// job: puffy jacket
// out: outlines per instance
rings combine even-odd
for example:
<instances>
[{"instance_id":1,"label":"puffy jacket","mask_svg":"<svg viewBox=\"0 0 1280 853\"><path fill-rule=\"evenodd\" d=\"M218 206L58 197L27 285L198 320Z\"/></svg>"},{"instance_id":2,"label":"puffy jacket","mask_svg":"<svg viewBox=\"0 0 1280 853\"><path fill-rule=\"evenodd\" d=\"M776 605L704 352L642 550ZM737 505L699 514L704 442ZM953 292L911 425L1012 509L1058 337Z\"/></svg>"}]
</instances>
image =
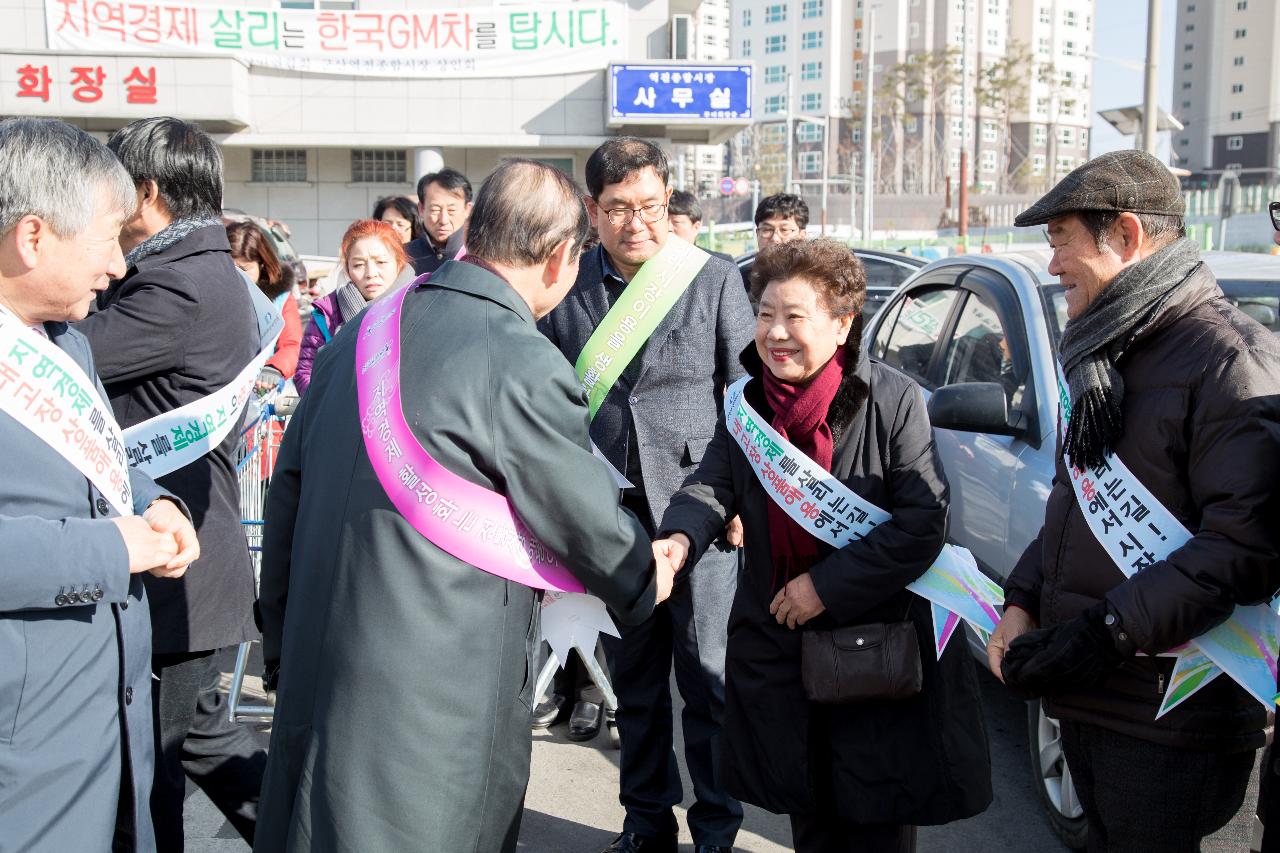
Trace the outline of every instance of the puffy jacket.
<instances>
[{"instance_id":1,"label":"puffy jacket","mask_svg":"<svg viewBox=\"0 0 1280 853\"><path fill-rule=\"evenodd\" d=\"M302 338L302 326L298 304L292 293L282 294L285 299L276 298L275 303L281 312L284 322L284 327L277 342L273 356L266 361L266 366L276 369L285 380L291 378L297 370Z\"/></svg>"},{"instance_id":2,"label":"puffy jacket","mask_svg":"<svg viewBox=\"0 0 1280 853\"><path fill-rule=\"evenodd\" d=\"M1123 433L1115 452L1147 489L1195 535L1187 544L1127 580L1092 534L1076 500L1061 451L1042 529L1023 555L1006 583L1006 602L1028 610L1044 627L1071 619L1104 597L1141 650L1157 654L1198 636L1226 619L1237 604L1254 604L1270 600L1280 585L1280 348L1274 335L1228 302L1209 270L1201 263L1148 326L1130 341L1117 365L1123 379ZM1263 744L1266 710L1228 677L1221 676L1159 720L1155 718L1173 666L1173 659L1138 656L1124 663L1099 689L1048 697L1045 710L1053 716L1088 722L1161 744L1224 751L1253 749Z\"/></svg>"},{"instance_id":3,"label":"puffy jacket","mask_svg":"<svg viewBox=\"0 0 1280 853\"><path fill-rule=\"evenodd\" d=\"M309 385L313 366L317 352L336 334L344 321L336 290L328 295L314 302L312 306L312 313L302 337L297 363L296 371L293 377L294 384L299 394L303 394ZM328 332L328 337L322 332L315 319L316 311L325 318Z\"/></svg>"}]
</instances>

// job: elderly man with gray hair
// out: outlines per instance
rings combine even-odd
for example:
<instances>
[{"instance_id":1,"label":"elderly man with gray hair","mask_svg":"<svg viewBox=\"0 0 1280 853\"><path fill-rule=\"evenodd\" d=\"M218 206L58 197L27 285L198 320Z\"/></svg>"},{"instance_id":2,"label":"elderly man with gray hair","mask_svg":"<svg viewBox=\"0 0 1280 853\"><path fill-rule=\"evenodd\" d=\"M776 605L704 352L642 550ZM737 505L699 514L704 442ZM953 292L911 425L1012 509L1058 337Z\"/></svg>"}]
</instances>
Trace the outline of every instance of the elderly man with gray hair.
<instances>
[{"instance_id":1,"label":"elderly man with gray hair","mask_svg":"<svg viewBox=\"0 0 1280 853\"><path fill-rule=\"evenodd\" d=\"M0 769L0 848L18 851L155 851L148 805L152 781L151 636L143 574L176 579L199 554L199 545L183 506L144 474L126 468L120 433L85 338L67 323L83 319L96 293L125 270L118 234L136 207L132 180L110 151L83 131L56 120L23 118L0 122L0 445L5 451L4 475L0 479Z\"/></svg>"},{"instance_id":2,"label":"elderly man with gray hair","mask_svg":"<svg viewBox=\"0 0 1280 853\"><path fill-rule=\"evenodd\" d=\"M268 495L260 598L266 664L279 666L278 698L254 849L266 853L343 850L512 851L516 845L531 752L530 717L539 629L539 586L582 587L603 600L621 621L641 621L670 593L674 571L665 553L656 554L638 519L620 507L612 475L591 453L583 391L573 370L535 325L572 287L589 228L580 193L569 178L546 164L511 159L488 176L477 196L469 225L468 256L381 298L348 323L319 354L312 384L288 427Z\"/></svg>"},{"instance_id":3,"label":"elderly man with gray hair","mask_svg":"<svg viewBox=\"0 0 1280 853\"><path fill-rule=\"evenodd\" d=\"M1184 199L1168 167L1146 153L1131 150L1107 153L1079 167L1015 221L1018 226L1045 225L1053 256L1048 269L1064 286L1068 318L1060 346L1064 406L1058 464L1042 530L1007 579L1005 614L987 647L992 671L1019 694L1043 698L1046 714L1061 721L1063 750L1089 825L1091 851L1196 851L1202 838L1225 825L1241 807L1257 748L1266 740L1267 709L1229 677L1218 677L1180 702L1175 701L1174 657L1162 657L1230 619L1237 606L1267 603L1280 587L1280 351L1273 334L1230 304L1183 229Z\"/></svg>"}]
</instances>

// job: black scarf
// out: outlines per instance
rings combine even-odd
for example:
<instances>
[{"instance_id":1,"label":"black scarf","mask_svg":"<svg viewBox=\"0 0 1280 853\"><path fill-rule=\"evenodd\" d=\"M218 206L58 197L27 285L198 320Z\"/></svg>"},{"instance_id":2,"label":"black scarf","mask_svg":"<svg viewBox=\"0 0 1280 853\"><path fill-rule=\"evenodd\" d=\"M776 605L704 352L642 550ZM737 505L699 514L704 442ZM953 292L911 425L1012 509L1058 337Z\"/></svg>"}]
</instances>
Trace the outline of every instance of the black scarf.
<instances>
[{"instance_id":1,"label":"black scarf","mask_svg":"<svg viewBox=\"0 0 1280 853\"><path fill-rule=\"evenodd\" d=\"M1199 249L1192 240L1184 238L1164 247L1142 260L1123 269L1079 317L1067 323L1059 349L1070 392L1071 412L1063 447L1072 466L1083 469L1097 466L1113 450L1123 432L1121 404L1125 386L1116 364L1132 340L1158 316L1165 303L1201 263Z\"/></svg>"}]
</instances>

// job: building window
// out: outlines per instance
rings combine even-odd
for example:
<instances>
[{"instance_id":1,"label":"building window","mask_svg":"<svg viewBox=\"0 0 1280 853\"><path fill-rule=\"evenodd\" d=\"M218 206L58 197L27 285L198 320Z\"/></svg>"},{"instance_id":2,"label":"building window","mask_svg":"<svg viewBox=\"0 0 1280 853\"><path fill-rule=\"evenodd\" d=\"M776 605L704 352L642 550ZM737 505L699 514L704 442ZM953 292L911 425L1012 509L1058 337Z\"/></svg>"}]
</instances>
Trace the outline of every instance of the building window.
<instances>
[{"instance_id":1,"label":"building window","mask_svg":"<svg viewBox=\"0 0 1280 853\"><path fill-rule=\"evenodd\" d=\"M1238 0L1236 5L1236 9L1242 11L1248 8L1247 0Z\"/></svg>"},{"instance_id":2,"label":"building window","mask_svg":"<svg viewBox=\"0 0 1280 853\"><path fill-rule=\"evenodd\" d=\"M863 79L862 66L862 62L853 62L853 80L860 81Z\"/></svg>"},{"instance_id":3,"label":"building window","mask_svg":"<svg viewBox=\"0 0 1280 853\"><path fill-rule=\"evenodd\" d=\"M953 117L951 120L951 135L953 139L962 139L964 134L964 119L959 117Z\"/></svg>"},{"instance_id":4,"label":"building window","mask_svg":"<svg viewBox=\"0 0 1280 853\"><path fill-rule=\"evenodd\" d=\"M253 149L251 156L251 181L266 183L307 182L307 153L305 149Z\"/></svg>"},{"instance_id":5,"label":"building window","mask_svg":"<svg viewBox=\"0 0 1280 853\"><path fill-rule=\"evenodd\" d=\"M1074 41L1068 40L1063 43L1063 54L1067 56L1071 56L1075 55L1075 45Z\"/></svg>"},{"instance_id":6,"label":"building window","mask_svg":"<svg viewBox=\"0 0 1280 853\"><path fill-rule=\"evenodd\" d=\"M823 31L810 31L802 34L802 49L814 49L821 48L823 44Z\"/></svg>"},{"instance_id":7,"label":"building window","mask_svg":"<svg viewBox=\"0 0 1280 853\"><path fill-rule=\"evenodd\" d=\"M1046 37L1039 37L1037 44L1037 52L1044 56L1049 56L1051 53L1050 39Z\"/></svg>"},{"instance_id":8,"label":"building window","mask_svg":"<svg viewBox=\"0 0 1280 853\"><path fill-rule=\"evenodd\" d=\"M1073 27L1077 25L1076 13L1072 10L1066 10L1064 13L1064 21L1067 26Z\"/></svg>"},{"instance_id":9,"label":"building window","mask_svg":"<svg viewBox=\"0 0 1280 853\"><path fill-rule=\"evenodd\" d=\"M822 169L822 151L805 151L799 153L799 173L809 175L819 174Z\"/></svg>"},{"instance_id":10,"label":"building window","mask_svg":"<svg viewBox=\"0 0 1280 853\"><path fill-rule=\"evenodd\" d=\"M1048 111L1048 98L1041 97L1036 99L1035 110L1038 115L1047 115Z\"/></svg>"},{"instance_id":11,"label":"building window","mask_svg":"<svg viewBox=\"0 0 1280 853\"><path fill-rule=\"evenodd\" d=\"M1059 130L1059 140L1062 145L1068 146L1074 144L1075 137L1074 134L1074 129L1071 127L1061 127Z\"/></svg>"},{"instance_id":12,"label":"building window","mask_svg":"<svg viewBox=\"0 0 1280 853\"><path fill-rule=\"evenodd\" d=\"M1233 65L1237 67L1243 66L1245 63L1245 57L1241 56L1233 58Z\"/></svg>"},{"instance_id":13,"label":"building window","mask_svg":"<svg viewBox=\"0 0 1280 853\"><path fill-rule=\"evenodd\" d=\"M765 23L780 23L786 21L786 8L785 4L770 5L765 7Z\"/></svg>"},{"instance_id":14,"label":"building window","mask_svg":"<svg viewBox=\"0 0 1280 853\"><path fill-rule=\"evenodd\" d=\"M1189 52L1193 50L1193 43L1185 43L1184 46L1184 52Z\"/></svg>"},{"instance_id":15,"label":"building window","mask_svg":"<svg viewBox=\"0 0 1280 853\"><path fill-rule=\"evenodd\" d=\"M994 48L999 46L1000 42L999 38L1000 34L999 30L993 29L988 29L986 35L986 46Z\"/></svg>"},{"instance_id":16,"label":"building window","mask_svg":"<svg viewBox=\"0 0 1280 853\"><path fill-rule=\"evenodd\" d=\"M905 122L905 128L906 132L914 134L918 129L918 118L914 115L910 115Z\"/></svg>"},{"instance_id":17,"label":"building window","mask_svg":"<svg viewBox=\"0 0 1280 853\"><path fill-rule=\"evenodd\" d=\"M797 137L800 142L818 142L822 140L825 129L823 125L806 122L800 124Z\"/></svg>"},{"instance_id":18,"label":"building window","mask_svg":"<svg viewBox=\"0 0 1280 853\"><path fill-rule=\"evenodd\" d=\"M351 182L356 183L404 183L406 179L406 152L402 150L370 149L370 150L351 150Z\"/></svg>"},{"instance_id":19,"label":"building window","mask_svg":"<svg viewBox=\"0 0 1280 853\"><path fill-rule=\"evenodd\" d=\"M1182 103L1182 109L1190 109L1192 106L1192 102L1188 100L1184 100Z\"/></svg>"},{"instance_id":20,"label":"building window","mask_svg":"<svg viewBox=\"0 0 1280 853\"><path fill-rule=\"evenodd\" d=\"M820 80L822 77L822 61L812 61L801 64L801 80Z\"/></svg>"},{"instance_id":21,"label":"building window","mask_svg":"<svg viewBox=\"0 0 1280 853\"><path fill-rule=\"evenodd\" d=\"M822 97L821 93L812 92L802 94L801 99L801 110L808 112L821 110L822 106Z\"/></svg>"},{"instance_id":22,"label":"building window","mask_svg":"<svg viewBox=\"0 0 1280 853\"><path fill-rule=\"evenodd\" d=\"M1243 115L1241 111L1234 111L1230 113L1230 121L1236 121L1241 120Z\"/></svg>"},{"instance_id":23,"label":"building window","mask_svg":"<svg viewBox=\"0 0 1280 853\"><path fill-rule=\"evenodd\" d=\"M1060 172L1069 172L1076 167L1074 159L1068 156L1067 156L1057 158L1057 167Z\"/></svg>"},{"instance_id":24,"label":"building window","mask_svg":"<svg viewBox=\"0 0 1280 853\"><path fill-rule=\"evenodd\" d=\"M920 36L920 27L919 22L913 20L910 24L910 39L918 39Z\"/></svg>"},{"instance_id":25,"label":"building window","mask_svg":"<svg viewBox=\"0 0 1280 853\"><path fill-rule=\"evenodd\" d=\"M980 164L982 172L996 172L996 152L991 150L983 150L981 154Z\"/></svg>"},{"instance_id":26,"label":"building window","mask_svg":"<svg viewBox=\"0 0 1280 853\"><path fill-rule=\"evenodd\" d=\"M771 35L766 37L765 44L765 54L786 52L786 35Z\"/></svg>"},{"instance_id":27,"label":"building window","mask_svg":"<svg viewBox=\"0 0 1280 853\"><path fill-rule=\"evenodd\" d=\"M1185 62L1183 66L1183 71L1190 71L1193 67L1193 63L1189 62Z\"/></svg>"},{"instance_id":28,"label":"building window","mask_svg":"<svg viewBox=\"0 0 1280 853\"><path fill-rule=\"evenodd\" d=\"M1042 24L1052 24L1051 9L1049 5L1040 6L1039 13L1039 22Z\"/></svg>"},{"instance_id":29,"label":"building window","mask_svg":"<svg viewBox=\"0 0 1280 853\"><path fill-rule=\"evenodd\" d=\"M860 126L855 126L851 132L851 140L855 145L861 143L862 139L862 130Z\"/></svg>"},{"instance_id":30,"label":"building window","mask_svg":"<svg viewBox=\"0 0 1280 853\"><path fill-rule=\"evenodd\" d=\"M786 65L774 65L765 67L765 83L770 84L784 83L786 78Z\"/></svg>"},{"instance_id":31,"label":"building window","mask_svg":"<svg viewBox=\"0 0 1280 853\"><path fill-rule=\"evenodd\" d=\"M1082 149L1088 149L1089 131L1087 128L1082 128L1079 135L1080 145Z\"/></svg>"},{"instance_id":32,"label":"building window","mask_svg":"<svg viewBox=\"0 0 1280 853\"><path fill-rule=\"evenodd\" d=\"M983 141L993 142L997 140L996 122L983 120L982 125L982 137Z\"/></svg>"},{"instance_id":33,"label":"building window","mask_svg":"<svg viewBox=\"0 0 1280 853\"><path fill-rule=\"evenodd\" d=\"M1233 94L1242 93L1244 89L1243 84L1233 84L1231 90Z\"/></svg>"},{"instance_id":34,"label":"building window","mask_svg":"<svg viewBox=\"0 0 1280 853\"><path fill-rule=\"evenodd\" d=\"M1034 175L1039 176L1043 175L1045 172L1046 160L1043 155L1034 155L1032 163L1032 170Z\"/></svg>"},{"instance_id":35,"label":"building window","mask_svg":"<svg viewBox=\"0 0 1280 853\"><path fill-rule=\"evenodd\" d=\"M824 10L824 0L803 0L802 9L802 18L813 18L822 17Z\"/></svg>"},{"instance_id":36,"label":"building window","mask_svg":"<svg viewBox=\"0 0 1280 853\"><path fill-rule=\"evenodd\" d=\"M1234 38L1241 39L1247 37L1247 29L1242 28L1234 30Z\"/></svg>"},{"instance_id":37,"label":"building window","mask_svg":"<svg viewBox=\"0 0 1280 853\"><path fill-rule=\"evenodd\" d=\"M751 27L752 18L750 9L744 9L742 12L742 26L747 27Z\"/></svg>"},{"instance_id":38,"label":"building window","mask_svg":"<svg viewBox=\"0 0 1280 853\"><path fill-rule=\"evenodd\" d=\"M1192 89L1192 81L1184 81L1182 84L1183 91Z\"/></svg>"},{"instance_id":39,"label":"building window","mask_svg":"<svg viewBox=\"0 0 1280 853\"><path fill-rule=\"evenodd\" d=\"M1037 124L1032 126L1033 144L1037 146L1044 146L1047 141L1047 135L1045 126Z\"/></svg>"},{"instance_id":40,"label":"building window","mask_svg":"<svg viewBox=\"0 0 1280 853\"><path fill-rule=\"evenodd\" d=\"M773 95L765 98L764 107L765 113L781 113L786 111L786 95Z\"/></svg>"},{"instance_id":41,"label":"building window","mask_svg":"<svg viewBox=\"0 0 1280 853\"><path fill-rule=\"evenodd\" d=\"M1195 28L1195 25L1190 23L1186 25L1185 30L1187 32L1193 32Z\"/></svg>"},{"instance_id":42,"label":"building window","mask_svg":"<svg viewBox=\"0 0 1280 853\"><path fill-rule=\"evenodd\" d=\"M1243 137L1239 135L1234 136L1230 136L1226 138L1226 149L1232 151L1243 150Z\"/></svg>"},{"instance_id":43,"label":"building window","mask_svg":"<svg viewBox=\"0 0 1280 853\"><path fill-rule=\"evenodd\" d=\"M1190 140L1184 137L1179 139L1179 146L1187 146L1190 144Z\"/></svg>"},{"instance_id":44,"label":"building window","mask_svg":"<svg viewBox=\"0 0 1280 853\"><path fill-rule=\"evenodd\" d=\"M751 40L745 38L742 43L742 56L746 57L750 57L752 55L752 51Z\"/></svg>"}]
</instances>

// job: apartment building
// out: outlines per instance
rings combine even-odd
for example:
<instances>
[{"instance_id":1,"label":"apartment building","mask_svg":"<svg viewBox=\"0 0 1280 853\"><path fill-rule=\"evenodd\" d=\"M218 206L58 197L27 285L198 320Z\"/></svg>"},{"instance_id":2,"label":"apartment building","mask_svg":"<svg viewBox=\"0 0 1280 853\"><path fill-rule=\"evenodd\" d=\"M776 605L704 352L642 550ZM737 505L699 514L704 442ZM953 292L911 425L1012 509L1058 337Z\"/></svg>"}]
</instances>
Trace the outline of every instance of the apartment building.
<instances>
[{"instance_id":1,"label":"apartment building","mask_svg":"<svg viewBox=\"0 0 1280 853\"><path fill-rule=\"evenodd\" d=\"M1245 184L1274 183L1280 175L1280 57L1274 49L1280 38L1280 5L1272 0L1177 0L1173 111L1185 128L1173 135L1174 164L1192 171L1188 184L1216 183L1216 174L1224 170L1240 170L1240 182Z\"/></svg>"}]
</instances>

